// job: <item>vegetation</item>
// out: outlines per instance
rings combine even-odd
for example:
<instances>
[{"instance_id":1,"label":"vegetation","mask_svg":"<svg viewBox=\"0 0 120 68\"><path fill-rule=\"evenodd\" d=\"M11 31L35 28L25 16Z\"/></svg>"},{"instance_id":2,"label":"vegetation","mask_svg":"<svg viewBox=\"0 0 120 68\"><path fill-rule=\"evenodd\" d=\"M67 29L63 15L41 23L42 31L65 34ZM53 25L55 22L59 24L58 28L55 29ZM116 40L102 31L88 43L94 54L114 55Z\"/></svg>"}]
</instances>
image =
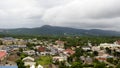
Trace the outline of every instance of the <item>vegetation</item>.
<instances>
[{"instance_id":1,"label":"vegetation","mask_svg":"<svg viewBox=\"0 0 120 68\"><path fill-rule=\"evenodd\" d=\"M58 63L59 67L60 68L81 68L85 67L100 68L106 68L107 65L104 63L94 61L92 64L85 64L84 62L80 62L80 56L88 57L87 56L94 58L92 57L97 56L98 56L98 52L96 51L91 52L89 51L84 51L82 48L82 46L88 46L88 42L90 42L93 46L97 46L101 43L111 43L115 42L115 41L120 39L120 37L108 37L92 36L54 36L56 35L50 36L44 36L36 35L38 36L30 35L31 36L22 35L18 36L20 35L9 35L7 36L12 36L16 38L30 39L37 38L38 40L51 42L55 44L54 42L57 40L65 41L65 48L68 48L80 46L77 48L75 48L75 54L72 55L67 58L68 60L67 62L71 64L72 65L71 67L67 67L65 64L65 62L62 62ZM105 49L106 53L107 53L111 55L113 55L117 58L113 59L115 58L111 58L107 59L107 63L108 62L112 64L116 65L116 68L120 68L119 60L120 53L115 51L116 50L112 50L108 48ZM37 64L44 65L42 66L52 64L52 57L50 56L41 56L37 59L36 60ZM19 50L18 56L20 56L20 57L16 62L19 68L25 68L24 64L21 59L24 59L22 58L29 56L23 53L23 49L21 47ZM29 50L33 50L34 49L33 47L37 45L29 43L28 43L27 44ZM1 35L0 35L1 37L5 37ZM1 40L0 43L1 44L2 44ZM109 67L109 68L113 68L111 67L113 66Z\"/></svg>"},{"instance_id":2,"label":"vegetation","mask_svg":"<svg viewBox=\"0 0 120 68\"><path fill-rule=\"evenodd\" d=\"M48 65L52 63L52 57L48 56L40 56L40 58L36 60L37 64L40 64L44 66L44 65Z\"/></svg>"},{"instance_id":3,"label":"vegetation","mask_svg":"<svg viewBox=\"0 0 120 68\"><path fill-rule=\"evenodd\" d=\"M16 61L16 62L18 66L18 68L27 68L24 66L24 62L20 59Z\"/></svg>"},{"instance_id":4,"label":"vegetation","mask_svg":"<svg viewBox=\"0 0 120 68\"><path fill-rule=\"evenodd\" d=\"M101 62L103 63L98 62L100 63L95 63L94 66L94 68L106 68L106 67L105 63Z\"/></svg>"},{"instance_id":5,"label":"vegetation","mask_svg":"<svg viewBox=\"0 0 120 68\"><path fill-rule=\"evenodd\" d=\"M74 62L71 67L72 68L83 68L82 64L80 63L82 62Z\"/></svg>"}]
</instances>

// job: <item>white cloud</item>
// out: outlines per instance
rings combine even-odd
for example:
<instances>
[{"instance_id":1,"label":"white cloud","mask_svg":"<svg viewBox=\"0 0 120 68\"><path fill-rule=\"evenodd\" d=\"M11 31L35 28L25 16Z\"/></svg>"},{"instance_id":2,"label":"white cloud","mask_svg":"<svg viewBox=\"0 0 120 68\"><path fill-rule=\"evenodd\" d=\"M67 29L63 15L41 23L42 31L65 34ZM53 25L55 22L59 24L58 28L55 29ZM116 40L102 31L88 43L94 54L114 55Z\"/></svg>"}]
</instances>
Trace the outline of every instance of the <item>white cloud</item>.
<instances>
[{"instance_id":1,"label":"white cloud","mask_svg":"<svg viewBox=\"0 0 120 68\"><path fill-rule=\"evenodd\" d=\"M77 28L94 29L94 28L107 29L117 30L120 26L120 7L120 0L0 0L0 28L12 28L29 27L38 27L47 24L61 26L65 26Z\"/></svg>"},{"instance_id":2,"label":"white cloud","mask_svg":"<svg viewBox=\"0 0 120 68\"><path fill-rule=\"evenodd\" d=\"M114 27L117 29L118 27L116 28L115 26L118 26L116 25L114 25L116 24L114 23L119 24L120 20L118 19L120 16L120 8L119 6L120 0L73 0L73 1L67 4L51 8L52 9L48 9L43 17L43 20L46 22L52 22L49 24L55 25L53 24L57 25L64 26L69 26L76 27L77 25L77 28L101 28L99 27L103 28L104 26L104 29L108 29L112 27L112 26Z\"/></svg>"}]
</instances>

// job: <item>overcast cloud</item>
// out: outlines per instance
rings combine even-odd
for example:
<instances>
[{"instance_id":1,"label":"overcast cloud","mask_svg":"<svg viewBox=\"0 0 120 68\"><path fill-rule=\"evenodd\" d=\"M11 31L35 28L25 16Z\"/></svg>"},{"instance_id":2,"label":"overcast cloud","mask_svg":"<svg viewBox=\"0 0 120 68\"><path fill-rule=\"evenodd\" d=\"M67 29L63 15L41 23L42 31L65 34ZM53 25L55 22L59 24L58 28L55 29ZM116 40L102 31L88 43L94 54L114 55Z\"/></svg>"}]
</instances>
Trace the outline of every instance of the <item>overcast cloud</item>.
<instances>
[{"instance_id":1,"label":"overcast cloud","mask_svg":"<svg viewBox=\"0 0 120 68\"><path fill-rule=\"evenodd\" d=\"M76 28L83 29L104 29L115 30L119 30L120 28L120 0L0 0L0 28L18 28L25 27L30 28L35 27L39 27L43 25L44 25L63 26Z\"/></svg>"}]
</instances>

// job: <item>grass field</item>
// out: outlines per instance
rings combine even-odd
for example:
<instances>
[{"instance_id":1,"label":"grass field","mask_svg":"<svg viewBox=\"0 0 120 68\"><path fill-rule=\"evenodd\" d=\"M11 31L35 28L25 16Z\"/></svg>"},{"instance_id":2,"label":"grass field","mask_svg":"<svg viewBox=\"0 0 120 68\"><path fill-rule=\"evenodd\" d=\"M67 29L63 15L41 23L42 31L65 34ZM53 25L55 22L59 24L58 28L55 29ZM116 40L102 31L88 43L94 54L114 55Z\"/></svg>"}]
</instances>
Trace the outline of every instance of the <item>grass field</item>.
<instances>
[{"instance_id":1,"label":"grass field","mask_svg":"<svg viewBox=\"0 0 120 68\"><path fill-rule=\"evenodd\" d=\"M44 65L48 65L52 63L52 57L48 56L41 56L37 61L36 59L37 64L43 65L44 67Z\"/></svg>"}]
</instances>

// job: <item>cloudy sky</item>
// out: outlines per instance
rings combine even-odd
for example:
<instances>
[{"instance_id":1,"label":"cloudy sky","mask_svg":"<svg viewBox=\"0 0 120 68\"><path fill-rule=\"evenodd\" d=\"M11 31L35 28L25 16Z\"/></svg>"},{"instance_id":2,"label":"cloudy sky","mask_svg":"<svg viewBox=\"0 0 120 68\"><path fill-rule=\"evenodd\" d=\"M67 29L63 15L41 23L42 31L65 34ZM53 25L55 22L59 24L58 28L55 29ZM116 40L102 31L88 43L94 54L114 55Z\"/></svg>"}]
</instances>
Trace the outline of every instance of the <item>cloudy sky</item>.
<instances>
[{"instance_id":1,"label":"cloudy sky","mask_svg":"<svg viewBox=\"0 0 120 68\"><path fill-rule=\"evenodd\" d=\"M83 29L104 29L115 30L119 30L120 28L120 0L0 0L0 28L20 28L24 27L28 28L39 27L43 25L44 25L63 26L76 28Z\"/></svg>"}]
</instances>

